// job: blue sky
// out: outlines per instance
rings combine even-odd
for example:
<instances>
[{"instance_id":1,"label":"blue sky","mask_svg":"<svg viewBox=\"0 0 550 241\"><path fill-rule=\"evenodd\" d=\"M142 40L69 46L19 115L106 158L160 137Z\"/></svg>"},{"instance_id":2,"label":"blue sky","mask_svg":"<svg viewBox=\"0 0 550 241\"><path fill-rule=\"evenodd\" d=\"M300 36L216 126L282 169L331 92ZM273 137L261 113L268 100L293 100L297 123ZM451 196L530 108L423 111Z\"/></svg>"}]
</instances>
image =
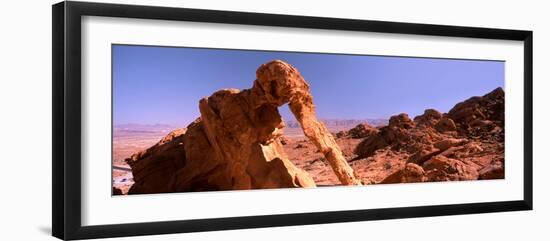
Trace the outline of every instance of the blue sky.
<instances>
[{"instance_id":1,"label":"blue sky","mask_svg":"<svg viewBox=\"0 0 550 241\"><path fill-rule=\"evenodd\" d=\"M457 103L473 96L485 94L498 87L504 87L504 62L496 61L370 56L232 50L164 47L113 45L113 120L115 125L128 123L147 124L168 124L184 126L199 116L198 101L203 98L222 88L250 88L255 78L255 71L261 64L276 59L285 60L297 68L310 85L319 118L328 119L351 119L388 118L393 114L407 113L412 117L421 114L427 108L433 108L445 113ZM287 107L279 108L284 119L293 119Z\"/></svg>"}]
</instances>

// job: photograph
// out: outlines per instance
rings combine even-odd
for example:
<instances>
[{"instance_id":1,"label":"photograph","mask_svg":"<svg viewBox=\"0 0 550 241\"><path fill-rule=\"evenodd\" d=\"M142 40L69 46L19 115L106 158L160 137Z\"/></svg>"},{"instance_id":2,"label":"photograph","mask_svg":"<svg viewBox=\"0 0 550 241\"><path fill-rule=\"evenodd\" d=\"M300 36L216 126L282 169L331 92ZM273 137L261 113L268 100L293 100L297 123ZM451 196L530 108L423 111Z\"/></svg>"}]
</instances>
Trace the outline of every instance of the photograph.
<instances>
[{"instance_id":1,"label":"photograph","mask_svg":"<svg viewBox=\"0 0 550 241\"><path fill-rule=\"evenodd\" d=\"M112 195L122 195L285 188L309 188L408 183L459 181L479 181L505 178L504 142L505 121L505 61L497 60L440 58L254 50L112 44Z\"/></svg>"},{"instance_id":2,"label":"photograph","mask_svg":"<svg viewBox=\"0 0 550 241\"><path fill-rule=\"evenodd\" d=\"M2 79L0 88L2 149L2 195L0 240L51 240L222 241L332 241L344 239L427 241L498 240L549 240L550 196L548 185L550 123L550 71L546 54L550 54L550 15L544 1L381 1L263 1L49 0L6 1L2 9Z\"/></svg>"}]
</instances>

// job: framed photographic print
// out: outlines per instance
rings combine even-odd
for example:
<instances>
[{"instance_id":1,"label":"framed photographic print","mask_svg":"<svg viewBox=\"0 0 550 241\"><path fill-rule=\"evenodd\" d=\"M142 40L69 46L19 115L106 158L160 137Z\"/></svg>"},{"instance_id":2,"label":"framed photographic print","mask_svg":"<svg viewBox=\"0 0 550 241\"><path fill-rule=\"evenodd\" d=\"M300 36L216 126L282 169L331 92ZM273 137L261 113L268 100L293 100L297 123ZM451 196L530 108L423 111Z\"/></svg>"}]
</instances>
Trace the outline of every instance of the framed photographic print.
<instances>
[{"instance_id":1,"label":"framed photographic print","mask_svg":"<svg viewBox=\"0 0 550 241\"><path fill-rule=\"evenodd\" d=\"M53 6L53 236L63 239L78 239L343 222L522 210L532 210L532 32L528 31L238 12L64 1Z\"/></svg>"}]
</instances>

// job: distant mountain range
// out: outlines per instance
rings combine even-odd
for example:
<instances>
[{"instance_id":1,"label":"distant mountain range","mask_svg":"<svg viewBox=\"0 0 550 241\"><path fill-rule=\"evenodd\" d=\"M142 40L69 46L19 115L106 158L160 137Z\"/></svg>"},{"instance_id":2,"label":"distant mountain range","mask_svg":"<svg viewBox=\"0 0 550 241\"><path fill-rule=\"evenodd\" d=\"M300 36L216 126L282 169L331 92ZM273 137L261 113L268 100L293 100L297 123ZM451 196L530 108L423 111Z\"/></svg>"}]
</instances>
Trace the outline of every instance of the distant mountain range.
<instances>
[{"instance_id":1,"label":"distant mountain range","mask_svg":"<svg viewBox=\"0 0 550 241\"><path fill-rule=\"evenodd\" d=\"M152 128L156 129L163 128L171 128L175 127L175 125L169 124L148 124L130 123L126 123L122 124L114 124L114 128L125 129L135 129Z\"/></svg>"},{"instance_id":2,"label":"distant mountain range","mask_svg":"<svg viewBox=\"0 0 550 241\"><path fill-rule=\"evenodd\" d=\"M179 126L168 124L143 124L130 123L126 124L115 124L114 127L115 132L163 132L170 131L177 128L181 128L186 126ZM320 119L329 129L341 127L353 127L359 124L367 123L373 126L383 126L388 124L388 119L378 118L380 119ZM295 120L285 120L286 128L300 128L299 123Z\"/></svg>"},{"instance_id":3,"label":"distant mountain range","mask_svg":"<svg viewBox=\"0 0 550 241\"><path fill-rule=\"evenodd\" d=\"M125 136L130 135L149 134L153 134L163 135L171 131L180 127L174 125L162 124L140 124L130 123L128 124L115 124L113 127L113 132L114 136Z\"/></svg>"},{"instance_id":4,"label":"distant mountain range","mask_svg":"<svg viewBox=\"0 0 550 241\"><path fill-rule=\"evenodd\" d=\"M115 124L113 127L113 136L116 140L120 138L134 138L143 139L145 144L151 144L145 140L152 140L157 141L171 131L180 128L187 127L170 124L143 124L129 123L127 124ZM368 123L372 126L384 126L388 124L388 119L321 119L321 120L331 132L346 131L360 124ZM286 128L284 130L285 135L289 137L303 137L303 132L299 124L296 120L293 119L285 121ZM144 149L144 146L140 147ZM119 151L120 153L124 152Z\"/></svg>"},{"instance_id":5,"label":"distant mountain range","mask_svg":"<svg viewBox=\"0 0 550 241\"><path fill-rule=\"evenodd\" d=\"M359 124L367 123L373 126L383 126L388 124L388 119L321 119L321 123L322 122L326 125L328 129L341 129L338 127L349 128L353 127ZM300 128L300 127L299 123L295 120L285 120L286 127L289 128Z\"/></svg>"}]
</instances>

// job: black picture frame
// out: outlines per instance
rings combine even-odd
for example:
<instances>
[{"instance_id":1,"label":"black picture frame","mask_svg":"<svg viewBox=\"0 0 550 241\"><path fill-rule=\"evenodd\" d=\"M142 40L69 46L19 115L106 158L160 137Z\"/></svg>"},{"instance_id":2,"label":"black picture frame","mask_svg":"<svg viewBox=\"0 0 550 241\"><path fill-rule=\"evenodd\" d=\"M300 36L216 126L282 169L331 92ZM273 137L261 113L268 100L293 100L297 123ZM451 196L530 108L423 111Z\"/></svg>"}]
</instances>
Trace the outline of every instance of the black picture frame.
<instances>
[{"instance_id":1,"label":"black picture frame","mask_svg":"<svg viewBox=\"0 0 550 241\"><path fill-rule=\"evenodd\" d=\"M52 44L53 113L52 200L52 235L61 239L80 239L191 232L251 228L330 223L420 217L526 210L532 210L533 199L532 178L532 137L533 97L532 76L533 32L529 31L407 23L299 16L177 8L81 2L59 2L52 6L53 39ZM81 221L81 91L81 20L82 16L96 16L184 21L306 28L439 36L444 36L524 41L524 188L523 199L510 201L394 208L274 215L154 222L122 224L91 226L82 226Z\"/></svg>"}]
</instances>

